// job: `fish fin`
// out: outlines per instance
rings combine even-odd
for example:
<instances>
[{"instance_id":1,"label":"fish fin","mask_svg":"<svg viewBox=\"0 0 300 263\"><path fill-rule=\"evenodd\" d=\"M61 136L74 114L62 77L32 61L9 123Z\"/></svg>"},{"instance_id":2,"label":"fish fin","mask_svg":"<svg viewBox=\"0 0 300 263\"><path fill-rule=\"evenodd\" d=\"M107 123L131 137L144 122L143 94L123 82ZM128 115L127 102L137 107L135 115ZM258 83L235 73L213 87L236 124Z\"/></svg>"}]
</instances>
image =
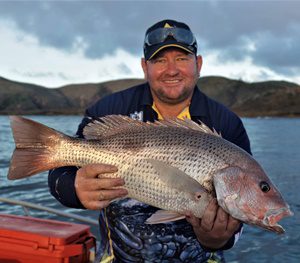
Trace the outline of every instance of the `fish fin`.
<instances>
[{"instance_id":1,"label":"fish fin","mask_svg":"<svg viewBox=\"0 0 300 263\"><path fill-rule=\"evenodd\" d=\"M216 136L221 137L221 134L217 132L213 127L212 131L207 125L202 122L197 123L187 118L182 119L174 118L166 118L166 119L154 122L157 124L171 127L175 127L189 129L206 133L211 134Z\"/></svg>"},{"instance_id":2,"label":"fish fin","mask_svg":"<svg viewBox=\"0 0 300 263\"><path fill-rule=\"evenodd\" d=\"M198 124L191 120L187 119L181 120L176 118L172 119L172 118L153 122L155 123L148 122L144 122L130 118L131 117L120 115L109 115L93 121L86 125L83 131L83 134L86 139L90 139L99 140L115 135L126 132L130 132L134 133L138 130L149 128L166 127L173 127L198 131L208 133L217 136L221 137L221 135L216 132L215 129L212 130L207 126L203 123Z\"/></svg>"},{"instance_id":3,"label":"fish fin","mask_svg":"<svg viewBox=\"0 0 300 263\"><path fill-rule=\"evenodd\" d=\"M14 151L11 159L9 171L7 177L11 180L24 178L40 172L48 170L59 166L59 163L52 160L51 155L51 151L54 147L56 143L60 142L62 138L67 138L67 136L57 131L35 121L18 116L10 116L11 126L16 147Z\"/></svg>"},{"instance_id":4,"label":"fish fin","mask_svg":"<svg viewBox=\"0 0 300 263\"><path fill-rule=\"evenodd\" d=\"M156 171L158 176L159 176L160 180L171 187L183 192L190 192L196 199L200 198L202 193L207 193L206 189L197 181L179 169L168 164L164 162L153 159L147 159L147 160L153 167Z\"/></svg>"},{"instance_id":5,"label":"fish fin","mask_svg":"<svg viewBox=\"0 0 300 263\"><path fill-rule=\"evenodd\" d=\"M158 210L148 218L145 223L148 224L152 224L167 223L183 219L185 218L185 215L183 215L173 211L162 210Z\"/></svg>"},{"instance_id":6,"label":"fish fin","mask_svg":"<svg viewBox=\"0 0 300 263\"><path fill-rule=\"evenodd\" d=\"M127 116L119 115L110 115L103 117L99 118L99 120L94 120L85 126L83 132L84 137L89 140L93 139L95 140L99 140L115 135L128 131L134 130L137 128L143 128L147 126L147 124L141 121L133 119Z\"/></svg>"}]
</instances>

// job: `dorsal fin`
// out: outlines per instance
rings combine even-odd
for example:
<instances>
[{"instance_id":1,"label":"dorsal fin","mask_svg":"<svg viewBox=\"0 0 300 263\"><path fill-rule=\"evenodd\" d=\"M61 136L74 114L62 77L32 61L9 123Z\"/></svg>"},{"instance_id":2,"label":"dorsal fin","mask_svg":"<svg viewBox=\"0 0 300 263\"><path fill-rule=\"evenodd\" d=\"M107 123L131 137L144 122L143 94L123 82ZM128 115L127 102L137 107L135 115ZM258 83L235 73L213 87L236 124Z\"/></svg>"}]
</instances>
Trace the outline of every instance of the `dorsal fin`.
<instances>
[{"instance_id":1,"label":"dorsal fin","mask_svg":"<svg viewBox=\"0 0 300 263\"><path fill-rule=\"evenodd\" d=\"M213 127L213 130L212 130L206 125L202 122L199 123L199 124L187 118L183 119L173 118L168 118L170 119L159 120L161 121L156 121L156 123L158 122L166 126L178 127L188 129L190 129L203 132L206 133L215 135L221 137L221 136Z\"/></svg>"},{"instance_id":2,"label":"dorsal fin","mask_svg":"<svg viewBox=\"0 0 300 263\"><path fill-rule=\"evenodd\" d=\"M137 120L135 120L127 116L119 115L108 115L92 122L87 125L84 129L83 134L86 139L101 139L125 132L134 132L141 129L146 129L150 127L175 127L183 129L189 129L211 134L216 136L220 136L214 129L213 132L210 128L203 123L198 124L188 119L181 120L179 119L168 119L157 121L153 123L149 122L144 122Z\"/></svg>"},{"instance_id":3,"label":"dorsal fin","mask_svg":"<svg viewBox=\"0 0 300 263\"><path fill-rule=\"evenodd\" d=\"M122 133L127 131L134 130L138 128L144 128L148 126L147 123L142 122L137 120L135 120L127 116L119 115L107 115L109 116L102 117L89 123L83 130L83 134L86 139L101 139L112 136L116 134Z\"/></svg>"}]
</instances>

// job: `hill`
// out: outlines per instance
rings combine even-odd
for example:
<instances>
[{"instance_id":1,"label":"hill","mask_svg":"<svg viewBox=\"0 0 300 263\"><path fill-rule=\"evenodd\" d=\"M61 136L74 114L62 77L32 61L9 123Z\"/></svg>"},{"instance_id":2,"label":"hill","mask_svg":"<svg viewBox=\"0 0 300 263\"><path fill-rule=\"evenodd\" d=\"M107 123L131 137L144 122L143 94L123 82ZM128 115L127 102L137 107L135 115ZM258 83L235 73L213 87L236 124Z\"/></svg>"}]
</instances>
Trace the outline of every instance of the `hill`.
<instances>
[{"instance_id":1,"label":"hill","mask_svg":"<svg viewBox=\"0 0 300 263\"><path fill-rule=\"evenodd\" d=\"M0 77L0 114L19 114L23 115L32 114L83 114L85 108L92 104L100 98L113 92L144 82L142 79L126 79L99 83L73 84L53 89L47 88L33 84L17 82ZM252 83L248 83L238 80L234 80L221 77L201 77L198 82L200 89L209 96L222 103L241 116L300 116L300 86L294 83L282 81L271 81Z\"/></svg>"}]
</instances>

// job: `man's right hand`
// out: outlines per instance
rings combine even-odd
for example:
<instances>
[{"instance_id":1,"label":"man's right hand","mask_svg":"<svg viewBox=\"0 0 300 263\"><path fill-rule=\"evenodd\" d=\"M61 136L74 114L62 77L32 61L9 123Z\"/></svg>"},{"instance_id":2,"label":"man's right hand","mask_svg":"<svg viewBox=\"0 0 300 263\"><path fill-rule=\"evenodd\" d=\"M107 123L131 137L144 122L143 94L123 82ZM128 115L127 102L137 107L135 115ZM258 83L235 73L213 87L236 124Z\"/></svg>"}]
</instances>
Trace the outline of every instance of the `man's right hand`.
<instances>
[{"instance_id":1,"label":"man's right hand","mask_svg":"<svg viewBox=\"0 0 300 263\"><path fill-rule=\"evenodd\" d=\"M111 165L103 164L89 164L84 166L77 171L75 181L75 187L76 193L80 201L85 208L93 210L99 210L104 208L108 206L111 201L117 198L125 197L128 193L126 189L120 188L115 189L115 187L119 187L124 185L124 180L120 178L98 178L99 175L106 173L113 173L117 172L117 167Z\"/></svg>"}]
</instances>

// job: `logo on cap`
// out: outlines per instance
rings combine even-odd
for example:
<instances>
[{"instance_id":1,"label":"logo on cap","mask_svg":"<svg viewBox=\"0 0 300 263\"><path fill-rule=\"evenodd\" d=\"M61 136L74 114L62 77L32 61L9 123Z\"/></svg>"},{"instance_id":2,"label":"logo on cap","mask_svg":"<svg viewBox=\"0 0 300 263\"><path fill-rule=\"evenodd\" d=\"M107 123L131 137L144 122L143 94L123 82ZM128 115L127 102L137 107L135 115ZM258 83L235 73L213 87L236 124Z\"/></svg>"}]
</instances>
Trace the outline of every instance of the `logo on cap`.
<instances>
[{"instance_id":1,"label":"logo on cap","mask_svg":"<svg viewBox=\"0 0 300 263\"><path fill-rule=\"evenodd\" d=\"M170 26L167 22L164 26L164 28L172 28L174 27Z\"/></svg>"}]
</instances>

